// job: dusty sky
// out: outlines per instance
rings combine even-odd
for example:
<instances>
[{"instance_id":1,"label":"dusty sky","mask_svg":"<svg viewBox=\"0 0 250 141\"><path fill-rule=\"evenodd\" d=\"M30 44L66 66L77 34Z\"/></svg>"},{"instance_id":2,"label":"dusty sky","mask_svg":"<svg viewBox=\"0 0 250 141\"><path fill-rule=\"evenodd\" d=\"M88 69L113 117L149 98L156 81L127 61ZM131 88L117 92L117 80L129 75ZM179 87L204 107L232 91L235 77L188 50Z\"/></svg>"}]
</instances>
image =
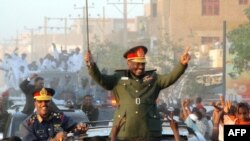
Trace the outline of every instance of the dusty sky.
<instances>
[{"instance_id":1,"label":"dusty sky","mask_svg":"<svg viewBox=\"0 0 250 141\"><path fill-rule=\"evenodd\" d=\"M55 18L68 18L69 16L77 18L79 15L82 16L82 12L81 8L86 4L85 0L0 0L0 42L3 42L5 40L10 40L16 37L17 32L20 33L25 31L24 27L31 28L38 28L39 26L43 26L44 22L44 16ZM97 17L98 13L101 17L103 14L103 7L105 7L105 17L113 17L122 18L122 4L118 4L114 5L110 4L107 4L107 1L110 3L122 3L123 0L88 0L88 5L93 8L89 8L89 17ZM128 17L140 16L143 15L144 10L143 9L143 5L134 5L130 4L132 5L128 5ZM64 21L54 20L49 22L50 26L64 26ZM145 3L150 0L126 0L129 2L141 2ZM78 9L73 8L75 4ZM91 4L94 3L94 6Z\"/></svg>"}]
</instances>

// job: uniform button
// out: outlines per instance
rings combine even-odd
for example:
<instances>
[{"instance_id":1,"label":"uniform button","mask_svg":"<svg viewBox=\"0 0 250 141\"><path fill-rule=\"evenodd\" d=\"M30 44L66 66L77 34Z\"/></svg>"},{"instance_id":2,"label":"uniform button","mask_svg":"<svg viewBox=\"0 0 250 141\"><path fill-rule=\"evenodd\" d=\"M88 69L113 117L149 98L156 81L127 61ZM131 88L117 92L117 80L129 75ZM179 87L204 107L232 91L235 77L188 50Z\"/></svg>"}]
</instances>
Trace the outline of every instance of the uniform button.
<instances>
[{"instance_id":1,"label":"uniform button","mask_svg":"<svg viewBox=\"0 0 250 141\"><path fill-rule=\"evenodd\" d=\"M119 118L122 116L118 115Z\"/></svg>"},{"instance_id":2,"label":"uniform button","mask_svg":"<svg viewBox=\"0 0 250 141\"><path fill-rule=\"evenodd\" d=\"M134 91L137 93L138 93L138 90Z\"/></svg>"},{"instance_id":3,"label":"uniform button","mask_svg":"<svg viewBox=\"0 0 250 141\"><path fill-rule=\"evenodd\" d=\"M151 84L147 85L150 86L151 86Z\"/></svg>"},{"instance_id":4,"label":"uniform button","mask_svg":"<svg viewBox=\"0 0 250 141\"><path fill-rule=\"evenodd\" d=\"M155 118L156 118L156 115L152 116Z\"/></svg>"},{"instance_id":5,"label":"uniform button","mask_svg":"<svg viewBox=\"0 0 250 141\"><path fill-rule=\"evenodd\" d=\"M138 111L134 112L137 114L138 114Z\"/></svg>"},{"instance_id":6,"label":"uniform button","mask_svg":"<svg viewBox=\"0 0 250 141\"><path fill-rule=\"evenodd\" d=\"M136 79L137 82L140 80Z\"/></svg>"},{"instance_id":7,"label":"uniform button","mask_svg":"<svg viewBox=\"0 0 250 141\"><path fill-rule=\"evenodd\" d=\"M127 84L124 83L123 85L125 86Z\"/></svg>"},{"instance_id":8,"label":"uniform button","mask_svg":"<svg viewBox=\"0 0 250 141\"><path fill-rule=\"evenodd\" d=\"M48 132L49 131L52 129L48 128Z\"/></svg>"}]
</instances>

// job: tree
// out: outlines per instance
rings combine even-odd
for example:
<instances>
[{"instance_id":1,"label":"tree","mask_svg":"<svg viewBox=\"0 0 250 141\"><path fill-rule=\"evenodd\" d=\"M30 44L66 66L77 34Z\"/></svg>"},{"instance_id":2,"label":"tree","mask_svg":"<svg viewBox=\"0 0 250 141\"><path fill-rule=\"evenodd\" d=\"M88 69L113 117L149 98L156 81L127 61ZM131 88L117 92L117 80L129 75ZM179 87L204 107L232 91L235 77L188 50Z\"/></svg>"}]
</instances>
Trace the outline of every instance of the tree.
<instances>
[{"instance_id":1,"label":"tree","mask_svg":"<svg viewBox=\"0 0 250 141\"><path fill-rule=\"evenodd\" d=\"M250 33L250 22L247 23L240 26L240 27L233 30L229 32L228 37L229 41L232 43L230 48L229 53L234 56L232 61L234 70L239 73L241 73L244 71L249 71L250 69L250 39L249 41ZM248 7L245 11L245 13L249 20L250 20L250 7Z\"/></svg>"}]
</instances>

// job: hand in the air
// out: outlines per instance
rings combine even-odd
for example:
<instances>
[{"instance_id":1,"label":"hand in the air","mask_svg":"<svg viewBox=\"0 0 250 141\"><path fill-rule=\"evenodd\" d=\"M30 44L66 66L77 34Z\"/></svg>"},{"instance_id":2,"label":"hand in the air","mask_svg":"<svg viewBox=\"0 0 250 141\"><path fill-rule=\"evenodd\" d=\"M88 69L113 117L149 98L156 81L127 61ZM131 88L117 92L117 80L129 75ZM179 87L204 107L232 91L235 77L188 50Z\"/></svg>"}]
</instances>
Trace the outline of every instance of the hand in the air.
<instances>
[{"instance_id":1,"label":"hand in the air","mask_svg":"<svg viewBox=\"0 0 250 141\"><path fill-rule=\"evenodd\" d=\"M187 47L186 48L184 52L181 56L180 59L180 63L184 65L187 65L189 61L191 58L191 57L188 52L189 52L189 49L191 48Z\"/></svg>"},{"instance_id":2,"label":"hand in the air","mask_svg":"<svg viewBox=\"0 0 250 141\"><path fill-rule=\"evenodd\" d=\"M87 65L89 65L94 62L92 56L91 52L89 51L88 50L85 54L84 59Z\"/></svg>"}]
</instances>

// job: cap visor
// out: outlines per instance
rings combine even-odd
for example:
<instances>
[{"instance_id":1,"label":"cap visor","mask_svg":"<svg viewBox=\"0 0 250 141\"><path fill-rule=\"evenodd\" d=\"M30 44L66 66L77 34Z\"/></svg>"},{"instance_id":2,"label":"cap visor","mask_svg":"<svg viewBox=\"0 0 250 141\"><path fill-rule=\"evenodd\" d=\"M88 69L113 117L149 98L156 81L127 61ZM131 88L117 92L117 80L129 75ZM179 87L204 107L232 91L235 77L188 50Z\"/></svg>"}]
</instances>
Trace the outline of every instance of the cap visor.
<instances>
[{"instance_id":1,"label":"cap visor","mask_svg":"<svg viewBox=\"0 0 250 141\"><path fill-rule=\"evenodd\" d=\"M135 59L131 59L132 62L141 63L146 63L146 59L144 58L137 58Z\"/></svg>"},{"instance_id":2,"label":"cap visor","mask_svg":"<svg viewBox=\"0 0 250 141\"><path fill-rule=\"evenodd\" d=\"M44 96L40 96L38 97L34 97L35 100L42 100L40 101L47 100L45 101L50 100L53 98L50 96L46 96L42 97Z\"/></svg>"}]
</instances>

